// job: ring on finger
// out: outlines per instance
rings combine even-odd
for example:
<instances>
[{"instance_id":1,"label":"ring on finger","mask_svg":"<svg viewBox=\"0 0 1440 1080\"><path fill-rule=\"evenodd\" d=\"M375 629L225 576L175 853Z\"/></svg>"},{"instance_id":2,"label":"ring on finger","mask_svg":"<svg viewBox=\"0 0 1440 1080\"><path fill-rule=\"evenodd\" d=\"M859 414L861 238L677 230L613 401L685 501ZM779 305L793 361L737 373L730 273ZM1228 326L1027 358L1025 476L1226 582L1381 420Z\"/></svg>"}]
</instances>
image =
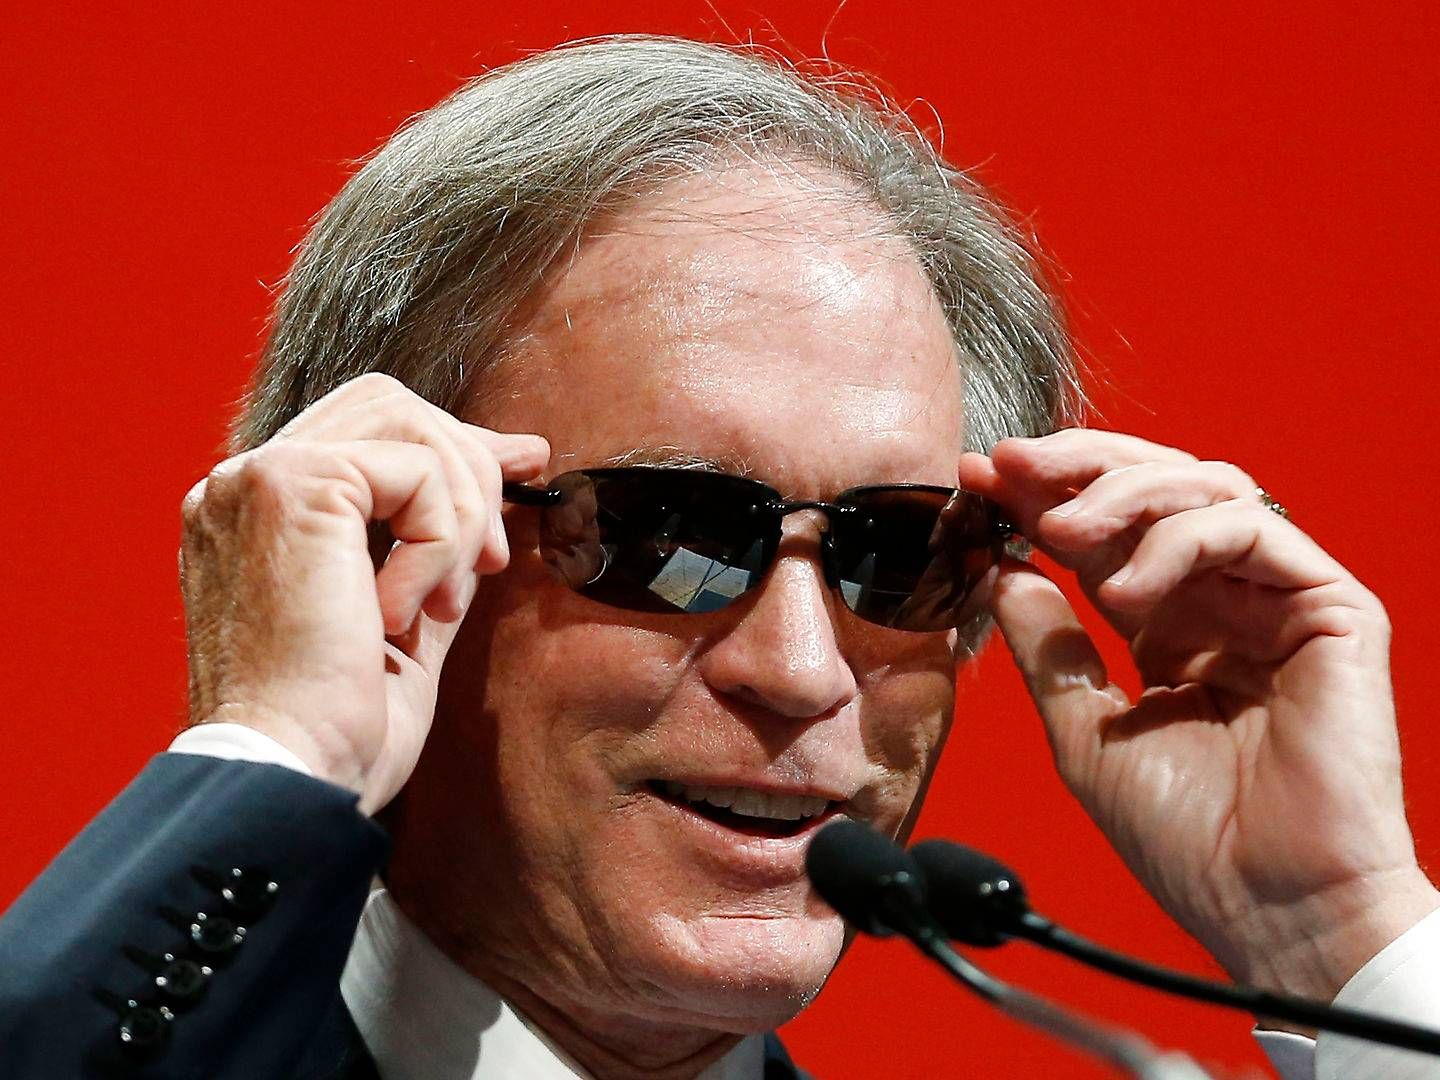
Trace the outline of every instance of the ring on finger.
<instances>
[{"instance_id":1,"label":"ring on finger","mask_svg":"<svg viewBox=\"0 0 1440 1080\"><path fill-rule=\"evenodd\" d=\"M1281 517L1288 520L1290 516L1288 509L1277 500L1265 489L1257 486L1255 490L1259 500L1264 507Z\"/></svg>"}]
</instances>

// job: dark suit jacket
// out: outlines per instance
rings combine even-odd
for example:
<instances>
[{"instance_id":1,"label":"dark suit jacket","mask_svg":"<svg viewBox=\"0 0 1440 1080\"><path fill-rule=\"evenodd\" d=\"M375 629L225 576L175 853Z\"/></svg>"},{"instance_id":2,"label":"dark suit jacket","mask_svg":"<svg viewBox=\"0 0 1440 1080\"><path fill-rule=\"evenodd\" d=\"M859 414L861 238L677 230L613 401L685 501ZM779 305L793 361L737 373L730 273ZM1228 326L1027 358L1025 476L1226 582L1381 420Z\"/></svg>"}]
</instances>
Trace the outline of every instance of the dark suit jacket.
<instances>
[{"instance_id":1,"label":"dark suit jacket","mask_svg":"<svg viewBox=\"0 0 1440 1080\"><path fill-rule=\"evenodd\" d=\"M0 1076L8 1080L120 1077L175 1080L378 1080L378 1075L339 993L338 984L369 888L388 848L384 831L356 811L353 793L284 768L184 754L161 754L52 863L0 920ZM774 1035L767 1036L765 1080L803 1080Z\"/></svg>"}]
</instances>

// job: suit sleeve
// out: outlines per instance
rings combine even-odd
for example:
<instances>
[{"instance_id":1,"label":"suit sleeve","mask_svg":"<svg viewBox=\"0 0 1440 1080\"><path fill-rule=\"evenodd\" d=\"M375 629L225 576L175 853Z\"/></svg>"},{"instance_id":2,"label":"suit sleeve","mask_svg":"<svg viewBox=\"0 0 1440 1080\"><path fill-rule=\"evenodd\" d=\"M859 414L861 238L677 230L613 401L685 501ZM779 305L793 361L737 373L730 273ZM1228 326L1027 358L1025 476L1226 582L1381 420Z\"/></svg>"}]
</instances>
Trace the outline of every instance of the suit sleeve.
<instances>
[{"instance_id":1,"label":"suit sleeve","mask_svg":"<svg viewBox=\"0 0 1440 1080\"><path fill-rule=\"evenodd\" d=\"M357 811L355 794L280 766L175 753L157 755L122 793L70 843L0 920L0 1071L13 1080L64 1077L206 1078L285 1077L331 1005L371 881L388 850L384 831Z\"/></svg>"}]
</instances>

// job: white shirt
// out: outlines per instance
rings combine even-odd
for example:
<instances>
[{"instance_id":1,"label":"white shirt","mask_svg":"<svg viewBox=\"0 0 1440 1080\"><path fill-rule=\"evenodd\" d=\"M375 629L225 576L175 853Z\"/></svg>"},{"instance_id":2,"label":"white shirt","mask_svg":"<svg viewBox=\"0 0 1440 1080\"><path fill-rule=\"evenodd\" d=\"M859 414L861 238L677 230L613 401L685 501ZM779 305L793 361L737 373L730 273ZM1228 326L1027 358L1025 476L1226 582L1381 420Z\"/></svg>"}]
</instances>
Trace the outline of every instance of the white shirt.
<instances>
[{"instance_id":1,"label":"white shirt","mask_svg":"<svg viewBox=\"0 0 1440 1080\"><path fill-rule=\"evenodd\" d=\"M384 1080L574 1080L591 1075L489 988L453 962L410 921L383 888L375 888L370 895L340 982L341 994ZM750 1036L701 1073L698 1080L760 1080L763 1068L763 1036Z\"/></svg>"},{"instance_id":2,"label":"white shirt","mask_svg":"<svg viewBox=\"0 0 1440 1080\"><path fill-rule=\"evenodd\" d=\"M589 1075L497 995L447 957L406 918L382 887L369 897L341 982L341 994L385 1080L586 1080ZM1333 1003L1440 1029L1440 914L1437 910L1372 958L1338 993ZM1440 1059L1322 1032L1318 1041L1291 1033L1257 1030L1255 1036L1282 1080L1440 1080ZM239 724L213 723L186 729L171 743L171 751L282 765L310 774L295 753L260 732ZM763 1039L752 1035L703 1072L696 1080L762 1080Z\"/></svg>"}]
</instances>

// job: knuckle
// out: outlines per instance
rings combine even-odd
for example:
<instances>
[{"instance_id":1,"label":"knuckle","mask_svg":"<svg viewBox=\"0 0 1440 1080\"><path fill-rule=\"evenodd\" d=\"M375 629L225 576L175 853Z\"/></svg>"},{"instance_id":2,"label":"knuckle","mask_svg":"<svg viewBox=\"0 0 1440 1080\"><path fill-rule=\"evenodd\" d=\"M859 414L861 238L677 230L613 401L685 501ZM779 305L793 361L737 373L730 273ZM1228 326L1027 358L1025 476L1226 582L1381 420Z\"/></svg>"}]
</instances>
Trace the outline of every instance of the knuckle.
<instances>
[{"instance_id":1,"label":"knuckle","mask_svg":"<svg viewBox=\"0 0 1440 1080\"><path fill-rule=\"evenodd\" d=\"M448 486L448 475L443 454L436 447L426 443L401 443L391 444L404 454L409 455L417 469L423 474L425 484L433 491L445 491Z\"/></svg>"},{"instance_id":2,"label":"knuckle","mask_svg":"<svg viewBox=\"0 0 1440 1080\"><path fill-rule=\"evenodd\" d=\"M1106 488L1116 487L1133 480L1143 483L1158 471L1156 462L1134 462L1109 468L1093 481L1093 484Z\"/></svg>"},{"instance_id":3,"label":"knuckle","mask_svg":"<svg viewBox=\"0 0 1440 1080\"><path fill-rule=\"evenodd\" d=\"M1093 430L1081 427L1069 427L1056 430L1038 438L1036 442L1042 442L1048 446L1064 448L1072 446L1078 441L1082 441L1089 437Z\"/></svg>"},{"instance_id":4,"label":"knuckle","mask_svg":"<svg viewBox=\"0 0 1440 1080\"><path fill-rule=\"evenodd\" d=\"M236 466L233 472L232 482L245 492L272 492L288 486L300 465L301 451L295 444L271 443L236 460Z\"/></svg>"},{"instance_id":5,"label":"knuckle","mask_svg":"<svg viewBox=\"0 0 1440 1080\"><path fill-rule=\"evenodd\" d=\"M182 520L188 523L200 522L213 508L222 510L233 505L237 492L237 479L250 455L257 451L249 452L217 462L205 477L191 487L182 501Z\"/></svg>"},{"instance_id":6,"label":"knuckle","mask_svg":"<svg viewBox=\"0 0 1440 1080\"><path fill-rule=\"evenodd\" d=\"M286 436L296 427L303 427L321 417L327 417L366 406L407 391L400 381L383 372L373 371L358 375L343 382L309 405L282 429L281 434Z\"/></svg>"},{"instance_id":7,"label":"knuckle","mask_svg":"<svg viewBox=\"0 0 1440 1080\"><path fill-rule=\"evenodd\" d=\"M479 528L484 520L485 502L479 493L465 490L453 494L452 499L457 526L462 532L469 533Z\"/></svg>"},{"instance_id":8,"label":"knuckle","mask_svg":"<svg viewBox=\"0 0 1440 1080\"><path fill-rule=\"evenodd\" d=\"M1355 606L1372 628L1389 638L1392 628L1390 617L1384 604L1376 594L1356 581L1356 594Z\"/></svg>"},{"instance_id":9,"label":"knuckle","mask_svg":"<svg viewBox=\"0 0 1440 1080\"><path fill-rule=\"evenodd\" d=\"M1266 523L1267 518L1273 517L1258 500L1242 495L1228 498L1214 504L1210 508L1215 514L1217 521L1228 520L1236 524L1250 524L1258 527Z\"/></svg>"},{"instance_id":10,"label":"knuckle","mask_svg":"<svg viewBox=\"0 0 1440 1080\"><path fill-rule=\"evenodd\" d=\"M1215 474L1224 488L1237 494L1246 495L1252 494L1258 486L1250 475L1238 466L1232 463L1224 461L1213 460L1202 463Z\"/></svg>"},{"instance_id":11,"label":"knuckle","mask_svg":"<svg viewBox=\"0 0 1440 1080\"><path fill-rule=\"evenodd\" d=\"M1387 610L1377 597L1367 591L1367 595L1371 602L1370 612L1376 632L1387 642L1391 639L1393 629L1391 620Z\"/></svg>"},{"instance_id":12,"label":"knuckle","mask_svg":"<svg viewBox=\"0 0 1440 1080\"><path fill-rule=\"evenodd\" d=\"M343 388L362 396L382 396L401 392L410 393L403 383L390 374L379 371L372 371L361 374L350 380Z\"/></svg>"},{"instance_id":13,"label":"knuckle","mask_svg":"<svg viewBox=\"0 0 1440 1080\"><path fill-rule=\"evenodd\" d=\"M232 483L236 475L250 458L258 452L258 448L242 454L220 461L213 466L204 481L207 492L211 490L219 491L223 490Z\"/></svg>"},{"instance_id":14,"label":"knuckle","mask_svg":"<svg viewBox=\"0 0 1440 1080\"><path fill-rule=\"evenodd\" d=\"M190 488L182 499L180 508L182 521L188 523L195 522L199 518L209 487L209 476L198 481Z\"/></svg>"},{"instance_id":15,"label":"knuckle","mask_svg":"<svg viewBox=\"0 0 1440 1080\"><path fill-rule=\"evenodd\" d=\"M393 433L394 437L412 442L439 447L445 444L447 435L442 426L435 407L397 381L385 376L391 384L386 392L373 394L366 399L366 407L373 411Z\"/></svg>"},{"instance_id":16,"label":"knuckle","mask_svg":"<svg viewBox=\"0 0 1440 1080\"><path fill-rule=\"evenodd\" d=\"M296 492L305 490L307 481L323 477L333 480L337 471L331 455L316 445L301 442L273 441L222 464L220 477L213 473L211 479L222 483L229 498L246 505L261 507L285 504Z\"/></svg>"},{"instance_id":17,"label":"knuckle","mask_svg":"<svg viewBox=\"0 0 1440 1080\"><path fill-rule=\"evenodd\" d=\"M439 562L448 564L457 560L463 548L456 521L452 518L443 518L436 523L424 542L424 548L430 557Z\"/></svg>"},{"instance_id":18,"label":"knuckle","mask_svg":"<svg viewBox=\"0 0 1440 1080\"><path fill-rule=\"evenodd\" d=\"M1149 525L1144 531L1141 542L1153 546L1171 543L1188 529L1189 525L1184 519L1186 514L1182 512L1161 517Z\"/></svg>"},{"instance_id":19,"label":"knuckle","mask_svg":"<svg viewBox=\"0 0 1440 1080\"><path fill-rule=\"evenodd\" d=\"M478 461L481 485L488 498L498 499L503 486L503 471L498 459L493 453L486 450L478 456Z\"/></svg>"}]
</instances>

